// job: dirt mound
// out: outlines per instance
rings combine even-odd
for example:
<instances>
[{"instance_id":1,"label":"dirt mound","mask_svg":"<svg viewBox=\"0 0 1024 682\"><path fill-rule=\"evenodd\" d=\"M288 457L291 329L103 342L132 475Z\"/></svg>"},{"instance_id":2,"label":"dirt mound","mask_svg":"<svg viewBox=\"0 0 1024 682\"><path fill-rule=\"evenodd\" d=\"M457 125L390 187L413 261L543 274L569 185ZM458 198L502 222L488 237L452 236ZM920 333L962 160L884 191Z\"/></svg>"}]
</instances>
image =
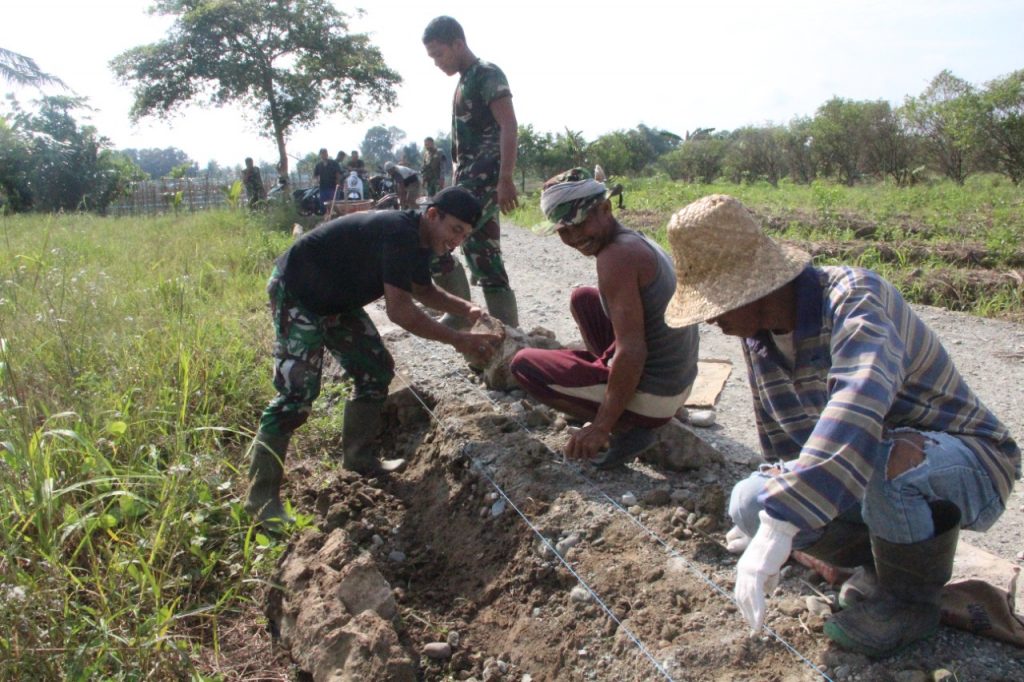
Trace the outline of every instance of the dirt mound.
<instances>
[{"instance_id":1,"label":"dirt mound","mask_svg":"<svg viewBox=\"0 0 1024 682\"><path fill-rule=\"evenodd\" d=\"M511 405L521 405L521 397L493 404L482 391L432 405L434 416L413 414L409 389L392 395L386 449L411 460L407 471L391 479L365 481L343 470L298 494L301 501L316 510L318 530L305 532L290 548L274 581L284 589L274 591L268 611L273 628L298 665L317 679L440 679L519 680L701 678L746 679L760 669L765 680L789 661L789 654L758 639L749 640L732 606L712 585L730 589L733 558L707 533L721 527L725 495L717 465L707 467L698 477L640 467L619 473L584 472L556 460L545 442L525 429ZM776 626L803 647L819 647L792 619ZM791 679L816 678L809 668Z\"/></svg>"}]
</instances>

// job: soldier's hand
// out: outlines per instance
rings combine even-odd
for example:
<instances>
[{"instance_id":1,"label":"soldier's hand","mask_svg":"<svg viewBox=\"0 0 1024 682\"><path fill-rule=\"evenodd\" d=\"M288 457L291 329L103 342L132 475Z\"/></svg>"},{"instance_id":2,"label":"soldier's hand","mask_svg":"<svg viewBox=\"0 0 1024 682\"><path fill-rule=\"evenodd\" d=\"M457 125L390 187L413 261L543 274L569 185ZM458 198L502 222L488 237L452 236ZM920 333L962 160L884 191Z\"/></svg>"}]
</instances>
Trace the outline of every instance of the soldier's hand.
<instances>
[{"instance_id":1,"label":"soldier's hand","mask_svg":"<svg viewBox=\"0 0 1024 682\"><path fill-rule=\"evenodd\" d=\"M499 178L497 190L497 198L499 206L502 212L507 214L513 210L518 206L517 191L513 178Z\"/></svg>"}]
</instances>

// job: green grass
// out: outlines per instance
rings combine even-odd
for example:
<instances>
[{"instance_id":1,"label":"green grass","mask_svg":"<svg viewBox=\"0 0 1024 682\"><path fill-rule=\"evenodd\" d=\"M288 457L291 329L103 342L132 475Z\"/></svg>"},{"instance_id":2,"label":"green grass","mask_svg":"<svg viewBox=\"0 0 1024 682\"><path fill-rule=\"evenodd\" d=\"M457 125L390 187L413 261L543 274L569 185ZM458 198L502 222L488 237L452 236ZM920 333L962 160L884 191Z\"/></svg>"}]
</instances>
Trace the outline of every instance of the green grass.
<instances>
[{"instance_id":1,"label":"green grass","mask_svg":"<svg viewBox=\"0 0 1024 682\"><path fill-rule=\"evenodd\" d=\"M625 210L617 211L624 225L648 232L666 246L666 226L673 212L706 194L721 193L737 197L756 214L773 237L800 242L810 248L817 244L848 246L856 242L868 242L868 248L860 250L853 264L878 270L898 284L911 301L945 306L982 315L1024 319L1024 287L1018 277L1024 262L1024 188L1013 185L998 175L972 176L963 188L949 182L924 183L903 189L890 184L857 185L853 188L822 181L800 186L784 180L777 188L766 183L697 185L671 181L665 176L634 179L615 178L625 186ZM1003 279L976 283L970 267L943 261L940 257L910 258L911 244L928 248L958 248L984 252L986 268L1007 275ZM509 217L514 223L531 226L542 222L538 191L521 196L521 206ZM818 264L848 263L848 257L818 257ZM889 245L887 252L896 256L883 258L880 250L870 248L871 243ZM951 280L950 287L938 282Z\"/></svg>"},{"instance_id":2,"label":"green grass","mask_svg":"<svg viewBox=\"0 0 1024 682\"><path fill-rule=\"evenodd\" d=\"M0 220L4 248L0 261L0 668L0 679L202 679L194 664L197 648L217 649L220 617L238 610L272 566L279 547L254 532L238 501L244 486L244 448L269 392L269 334L263 289L272 259L286 247L290 235L269 230L254 218L236 211L177 217L117 219L80 215L13 217Z\"/></svg>"}]
</instances>

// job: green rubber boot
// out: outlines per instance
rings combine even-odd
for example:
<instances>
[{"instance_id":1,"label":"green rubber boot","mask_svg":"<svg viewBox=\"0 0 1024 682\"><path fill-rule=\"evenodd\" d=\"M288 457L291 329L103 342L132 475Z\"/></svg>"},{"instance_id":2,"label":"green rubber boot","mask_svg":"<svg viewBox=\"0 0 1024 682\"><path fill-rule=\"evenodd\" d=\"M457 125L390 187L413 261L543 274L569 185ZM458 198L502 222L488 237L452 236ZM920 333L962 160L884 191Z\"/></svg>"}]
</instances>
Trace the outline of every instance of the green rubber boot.
<instances>
[{"instance_id":1,"label":"green rubber boot","mask_svg":"<svg viewBox=\"0 0 1024 682\"><path fill-rule=\"evenodd\" d=\"M345 405L343 428L343 453L342 464L344 468L368 477L382 476L398 471L405 466L406 460L402 459L380 460L378 439L383 423L382 409L383 401L348 400Z\"/></svg>"},{"instance_id":2,"label":"green rubber boot","mask_svg":"<svg viewBox=\"0 0 1024 682\"><path fill-rule=\"evenodd\" d=\"M273 532L280 531L283 526L294 522L294 518L287 514L280 499L280 488L283 478L283 466L290 435L272 435L261 431L257 433L250 448L251 463L248 476L250 483L245 509L250 515L267 530Z\"/></svg>"},{"instance_id":3,"label":"green rubber boot","mask_svg":"<svg viewBox=\"0 0 1024 682\"><path fill-rule=\"evenodd\" d=\"M514 291L509 288L504 289L484 289L484 296L488 311L491 316L496 318L506 325L519 328L517 301Z\"/></svg>"},{"instance_id":4,"label":"green rubber boot","mask_svg":"<svg viewBox=\"0 0 1024 682\"><path fill-rule=\"evenodd\" d=\"M874 598L855 605L834 615L824 626L825 634L843 648L875 659L889 656L918 641L933 635L938 629L940 622L940 597L942 588L951 577L959 530L960 513L956 505L944 500L931 503L936 534L930 539L910 544L895 544L872 535L871 540L878 581L878 590Z\"/></svg>"},{"instance_id":5,"label":"green rubber boot","mask_svg":"<svg viewBox=\"0 0 1024 682\"><path fill-rule=\"evenodd\" d=\"M458 259L454 259L455 267L452 272L434 276L433 280L436 285L451 294L467 301L471 300L470 286L464 268ZM464 329L469 326L469 322L466 318L446 312L439 322L453 329Z\"/></svg>"}]
</instances>

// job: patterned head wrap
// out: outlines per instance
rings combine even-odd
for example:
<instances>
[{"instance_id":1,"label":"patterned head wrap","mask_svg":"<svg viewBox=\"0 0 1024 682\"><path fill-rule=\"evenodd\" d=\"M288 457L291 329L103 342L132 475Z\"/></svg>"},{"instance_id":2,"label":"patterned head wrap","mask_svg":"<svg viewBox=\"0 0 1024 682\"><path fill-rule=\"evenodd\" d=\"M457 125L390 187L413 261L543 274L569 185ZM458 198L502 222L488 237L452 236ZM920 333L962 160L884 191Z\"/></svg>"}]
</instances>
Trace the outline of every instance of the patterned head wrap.
<instances>
[{"instance_id":1,"label":"patterned head wrap","mask_svg":"<svg viewBox=\"0 0 1024 682\"><path fill-rule=\"evenodd\" d=\"M552 231L560 226L575 225L583 222L590 210L604 199L606 194L606 187L603 183L595 181L586 170L581 168L574 168L557 175L546 181L541 197L541 210L552 225Z\"/></svg>"}]
</instances>

